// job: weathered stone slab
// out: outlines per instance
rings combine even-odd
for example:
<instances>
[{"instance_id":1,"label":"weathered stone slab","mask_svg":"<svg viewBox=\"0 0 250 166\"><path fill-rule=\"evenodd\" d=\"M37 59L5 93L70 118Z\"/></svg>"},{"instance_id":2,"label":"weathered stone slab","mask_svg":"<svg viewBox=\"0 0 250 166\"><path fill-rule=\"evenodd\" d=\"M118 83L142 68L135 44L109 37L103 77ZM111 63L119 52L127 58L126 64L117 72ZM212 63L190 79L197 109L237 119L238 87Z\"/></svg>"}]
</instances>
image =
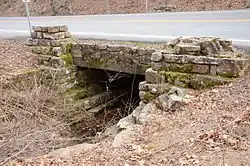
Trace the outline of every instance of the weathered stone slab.
<instances>
[{"instance_id":1,"label":"weathered stone slab","mask_svg":"<svg viewBox=\"0 0 250 166\"><path fill-rule=\"evenodd\" d=\"M142 91L148 91L149 90L148 87L149 84L145 81L141 82L139 84L139 90Z\"/></svg>"},{"instance_id":2,"label":"weathered stone slab","mask_svg":"<svg viewBox=\"0 0 250 166\"><path fill-rule=\"evenodd\" d=\"M160 70L165 71L179 72L186 73L194 73L205 74L209 74L210 72L210 66L208 65L190 64L192 63L188 64L184 64L172 63L162 63L162 66Z\"/></svg>"},{"instance_id":3,"label":"weathered stone slab","mask_svg":"<svg viewBox=\"0 0 250 166\"><path fill-rule=\"evenodd\" d=\"M42 39L43 37L42 32L32 32L31 37L33 39Z\"/></svg>"},{"instance_id":4,"label":"weathered stone slab","mask_svg":"<svg viewBox=\"0 0 250 166\"><path fill-rule=\"evenodd\" d=\"M66 38L65 37L65 33L63 32L59 32L57 33L43 33L43 38L46 39L57 40Z\"/></svg>"},{"instance_id":5,"label":"weathered stone slab","mask_svg":"<svg viewBox=\"0 0 250 166\"><path fill-rule=\"evenodd\" d=\"M72 46L71 53L74 58L82 58L82 45L80 44L75 44Z\"/></svg>"},{"instance_id":6,"label":"weathered stone slab","mask_svg":"<svg viewBox=\"0 0 250 166\"><path fill-rule=\"evenodd\" d=\"M175 53L178 54L183 54L196 55L200 55L201 50L200 46L191 45L183 44L179 44L175 46Z\"/></svg>"},{"instance_id":7,"label":"weathered stone slab","mask_svg":"<svg viewBox=\"0 0 250 166\"><path fill-rule=\"evenodd\" d=\"M179 96L176 94L170 94L172 95L166 94L164 94L158 97L158 102L157 100L158 105L161 109L163 111L174 111L178 109L182 104L184 100L184 98L180 96Z\"/></svg>"},{"instance_id":8,"label":"weathered stone slab","mask_svg":"<svg viewBox=\"0 0 250 166\"><path fill-rule=\"evenodd\" d=\"M59 57L54 57L54 56L49 60L50 66L55 67L64 67L65 66L65 62Z\"/></svg>"},{"instance_id":9,"label":"weathered stone slab","mask_svg":"<svg viewBox=\"0 0 250 166\"><path fill-rule=\"evenodd\" d=\"M151 68L150 68L146 70L145 74L145 78L148 84L149 83L156 83L157 84L162 82L162 76L156 71Z\"/></svg>"},{"instance_id":10,"label":"weathered stone slab","mask_svg":"<svg viewBox=\"0 0 250 166\"><path fill-rule=\"evenodd\" d=\"M65 32L65 38L71 38L72 36L70 32Z\"/></svg>"},{"instance_id":11,"label":"weathered stone slab","mask_svg":"<svg viewBox=\"0 0 250 166\"><path fill-rule=\"evenodd\" d=\"M28 38L26 42L27 45L30 46L37 46L39 42L39 40L37 39Z\"/></svg>"},{"instance_id":12,"label":"weathered stone slab","mask_svg":"<svg viewBox=\"0 0 250 166\"><path fill-rule=\"evenodd\" d=\"M152 92L146 91L140 91L139 94L140 98L143 102L147 103L157 98L157 95L155 94L150 93Z\"/></svg>"},{"instance_id":13,"label":"weathered stone slab","mask_svg":"<svg viewBox=\"0 0 250 166\"><path fill-rule=\"evenodd\" d=\"M80 67L84 67L97 69L110 70L110 71L123 72L133 74L137 74L144 75L147 68L147 66L143 66L141 67L134 64L135 65L126 66L126 64L118 63L117 63L111 59L103 61L100 59L92 59L92 61L86 61L81 57L73 57L73 60L75 65ZM76 55L75 53L74 55Z\"/></svg>"},{"instance_id":14,"label":"weathered stone slab","mask_svg":"<svg viewBox=\"0 0 250 166\"><path fill-rule=\"evenodd\" d=\"M186 64L190 63L199 64L216 65L220 64L222 60L219 58L210 57L202 56L183 55L169 54L163 54L164 60L165 62L170 63L182 63Z\"/></svg>"},{"instance_id":15,"label":"weathered stone slab","mask_svg":"<svg viewBox=\"0 0 250 166\"><path fill-rule=\"evenodd\" d=\"M32 30L35 32L42 32L42 27L40 26L32 26Z\"/></svg>"},{"instance_id":16,"label":"weathered stone slab","mask_svg":"<svg viewBox=\"0 0 250 166\"><path fill-rule=\"evenodd\" d=\"M32 26L33 31L36 32L48 32L48 27L46 26Z\"/></svg>"},{"instance_id":17,"label":"weathered stone slab","mask_svg":"<svg viewBox=\"0 0 250 166\"><path fill-rule=\"evenodd\" d=\"M59 31L62 32L67 32L68 30L68 29L67 25L60 25L62 26L57 26L59 27Z\"/></svg>"},{"instance_id":18,"label":"weathered stone slab","mask_svg":"<svg viewBox=\"0 0 250 166\"><path fill-rule=\"evenodd\" d=\"M161 75L164 75L165 79L165 82L169 83L173 85L185 88L201 89L208 88L212 87L216 85L222 85L233 81L233 79L223 78L225 77L207 75L199 74L180 73L176 72L166 72L160 71Z\"/></svg>"},{"instance_id":19,"label":"weathered stone slab","mask_svg":"<svg viewBox=\"0 0 250 166\"><path fill-rule=\"evenodd\" d=\"M63 55L63 51L62 47L53 47L52 49L52 53L54 56L58 56L58 57L62 55Z\"/></svg>"},{"instance_id":20,"label":"weathered stone slab","mask_svg":"<svg viewBox=\"0 0 250 166\"><path fill-rule=\"evenodd\" d=\"M216 73L218 75L226 77L239 77L241 74L241 72L244 72L244 67L245 69L248 65L248 60L246 59L231 59L225 58L223 59L222 59L221 63L217 66ZM211 73L215 73L213 72L211 71Z\"/></svg>"},{"instance_id":21,"label":"weathered stone slab","mask_svg":"<svg viewBox=\"0 0 250 166\"><path fill-rule=\"evenodd\" d=\"M180 37L168 43L168 46L174 49L176 54L181 54L198 55L202 55L209 56L215 54L221 54L227 52L233 52L233 49L232 42L228 40L224 40L220 38L210 37L190 37L188 38Z\"/></svg>"},{"instance_id":22,"label":"weathered stone slab","mask_svg":"<svg viewBox=\"0 0 250 166\"><path fill-rule=\"evenodd\" d=\"M207 74L209 73L213 75L219 75L229 77L238 77L242 71L248 63L248 59L244 58L238 58L234 57L230 58L231 57L225 58L220 57L218 58L213 57L197 56L183 55L167 54L163 54L164 60L166 63L160 62L162 63L156 64L158 63L152 63L152 68L156 70L163 70L177 72L196 73L200 73ZM208 73L208 68L210 65L210 70Z\"/></svg>"},{"instance_id":23,"label":"weathered stone slab","mask_svg":"<svg viewBox=\"0 0 250 166\"><path fill-rule=\"evenodd\" d=\"M100 93L96 95L92 96L82 100L83 101L78 101L81 102L81 106L86 110L88 110L95 107L108 101L112 99L113 94L110 92L104 92Z\"/></svg>"},{"instance_id":24,"label":"weathered stone slab","mask_svg":"<svg viewBox=\"0 0 250 166\"><path fill-rule=\"evenodd\" d=\"M68 27L66 25L54 26L44 26L40 25L42 26L32 26L33 31L36 32L46 32L53 33L62 32L66 32L68 31Z\"/></svg>"},{"instance_id":25,"label":"weathered stone slab","mask_svg":"<svg viewBox=\"0 0 250 166\"><path fill-rule=\"evenodd\" d=\"M140 82L139 85L139 90L142 91L148 91L152 93L153 94L159 95L162 94L169 92L169 91L172 87L173 86L168 83L152 84L148 83L145 81L142 82Z\"/></svg>"},{"instance_id":26,"label":"weathered stone slab","mask_svg":"<svg viewBox=\"0 0 250 166\"><path fill-rule=\"evenodd\" d=\"M35 46L33 47L32 48L32 52L36 53L37 54L50 55L52 50L52 47L50 46Z\"/></svg>"},{"instance_id":27,"label":"weathered stone slab","mask_svg":"<svg viewBox=\"0 0 250 166\"><path fill-rule=\"evenodd\" d=\"M32 46L49 46L58 47L60 46L69 44L75 42L70 38L57 40L43 39L36 39L28 38L28 40L26 42L27 45Z\"/></svg>"},{"instance_id":28,"label":"weathered stone slab","mask_svg":"<svg viewBox=\"0 0 250 166\"><path fill-rule=\"evenodd\" d=\"M161 52L154 52L153 54L152 52L151 61L158 62L162 60L163 56Z\"/></svg>"},{"instance_id":29,"label":"weathered stone slab","mask_svg":"<svg viewBox=\"0 0 250 166\"><path fill-rule=\"evenodd\" d=\"M48 27L48 31L47 32L51 33L55 33L60 32L59 27L57 26L51 26L53 27Z\"/></svg>"},{"instance_id":30,"label":"weathered stone slab","mask_svg":"<svg viewBox=\"0 0 250 166\"><path fill-rule=\"evenodd\" d=\"M83 67L94 68L99 69L103 69L120 72L120 71L129 73L138 74L145 74L146 69L150 67L150 62L151 55L154 51L148 51L144 49L141 49L127 46L119 45L99 45L87 43L81 43L83 44L79 44L73 45L72 52L72 54L77 65Z\"/></svg>"}]
</instances>

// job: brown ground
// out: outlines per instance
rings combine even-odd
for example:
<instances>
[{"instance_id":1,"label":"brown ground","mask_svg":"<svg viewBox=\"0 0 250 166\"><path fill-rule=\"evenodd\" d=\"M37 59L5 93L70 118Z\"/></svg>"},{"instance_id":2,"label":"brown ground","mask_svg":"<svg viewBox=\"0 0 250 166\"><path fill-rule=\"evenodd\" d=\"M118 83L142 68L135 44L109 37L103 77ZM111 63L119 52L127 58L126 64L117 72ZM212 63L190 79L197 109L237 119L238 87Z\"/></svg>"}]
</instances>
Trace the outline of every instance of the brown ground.
<instances>
[{"instance_id":1,"label":"brown ground","mask_svg":"<svg viewBox=\"0 0 250 166\"><path fill-rule=\"evenodd\" d=\"M73 0L69 1L65 0L31 0L30 7L31 11L31 15L35 16L42 15L74 15L97 14L103 14L107 12L106 4L106 0ZM177 11L189 11L212 10L219 10L236 9L240 9L250 7L250 0L148 0L148 11L153 11L153 8L161 4L175 5ZM145 12L145 0L109 0L111 13L141 13ZM0 16L24 16L25 14L23 4L20 0L0 0Z\"/></svg>"},{"instance_id":2,"label":"brown ground","mask_svg":"<svg viewBox=\"0 0 250 166\"><path fill-rule=\"evenodd\" d=\"M12 75L21 71L24 71L29 69L30 68L34 68L37 61L35 55L30 52L27 51L28 47L24 44L24 41L17 41L11 40L13 41L7 40L2 40L4 41L0 41L0 59L1 57L0 64L0 77L4 77Z\"/></svg>"}]
</instances>

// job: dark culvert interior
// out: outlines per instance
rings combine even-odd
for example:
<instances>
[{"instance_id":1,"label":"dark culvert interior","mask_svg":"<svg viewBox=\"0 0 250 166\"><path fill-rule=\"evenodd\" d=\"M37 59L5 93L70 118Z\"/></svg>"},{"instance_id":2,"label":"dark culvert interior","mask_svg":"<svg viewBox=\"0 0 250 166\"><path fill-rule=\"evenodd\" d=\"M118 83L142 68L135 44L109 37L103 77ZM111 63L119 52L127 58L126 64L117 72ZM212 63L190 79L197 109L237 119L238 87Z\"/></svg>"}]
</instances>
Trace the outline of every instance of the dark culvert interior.
<instances>
[{"instance_id":1,"label":"dark culvert interior","mask_svg":"<svg viewBox=\"0 0 250 166\"><path fill-rule=\"evenodd\" d=\"M138 106L140 101L139 94L139 83L145 80L145 76L143 75L130 74L126 73L110 71L106 70L94 69L78 68L78 76L77 76L80 80L84 77L84 81L79 81L82 88L84 88L89 85L94 86L99 85L101 88L98 93L92 96L101 96L100 100L101 102L93 108L86 111L85 109L79 108L80 112L79 112L83 118L72 125L74 131L77 136L87 140L92 140L87 138L94 138L98 133L102 133L109 127L116 124L119 120L127 116ZM89 99L93 102L90 95ZM106 94L103 97L102 94ZM86 101L86 98L82 99ZM83 72L85 74L80 74ZM94 110L99 110L93 112Z\"/></svg>"}]
</instances>

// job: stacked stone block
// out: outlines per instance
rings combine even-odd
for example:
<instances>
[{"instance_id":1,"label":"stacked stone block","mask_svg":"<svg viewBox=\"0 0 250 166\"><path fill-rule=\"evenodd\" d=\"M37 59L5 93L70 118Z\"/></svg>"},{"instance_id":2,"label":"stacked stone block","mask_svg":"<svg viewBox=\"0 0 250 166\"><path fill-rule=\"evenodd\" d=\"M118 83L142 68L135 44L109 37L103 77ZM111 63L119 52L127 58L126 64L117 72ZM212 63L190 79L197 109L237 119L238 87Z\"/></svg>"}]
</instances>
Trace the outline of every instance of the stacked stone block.
<instances>
[{"instance_id":1,"label":"stacked stone block","mask_svg":"<svg viewBox=\"0 0 250 166\"><path fill-rule=\"evenodd\" d=\"M56 79L56 85L64 91L73 86L75 82L75 68L73 65L73 61L71 51L72 46L75 42L72 37L70 33L67 26L62 25L60 26L33 26L33 31L31 37L26 42L27 45L31 47L32 52L36 54L42 65L40 67L43 71L47 71L50 73L49 78L52 75L54 82Z\"/></svg>"},{"instance_id":2,"label":"stacked stone block","mask_svg":"<svg viewBox=\"0 0 250 166\"><path fill-rule=\"evenodd\" d=\"M42 62L47 65L58 66L59 66L63 67L65 62L63 60L63 56L70 54L72 45L74 42L73 40L70 32L68 32L68 27L64 25L61 26L33 26L33 31L31 36L32 37L27 40L27 45L32 46L32 52L38 54Z\"/></svg>"},{"instance_id":3,"label":"stacked stone block","mask_svg":"<svg viewBox=\"0 0 250 166\"><path fill-rule=\"evenodd\" d=\"M218 38L203 37L201 38L178 38L169 42L164 50L154 52L151 57L151 68L147 69L145 73L146 81L141 83L139 88L141 89L140 95L142 100L147 102L162 94L167 93L171 88L168 86L176 86L186 88L201 89L223 84L228 83L241 76L248 67L249 62L247 57L243 54L234 50L231 41L225 40Z\"/></svg>"}]
</instances>

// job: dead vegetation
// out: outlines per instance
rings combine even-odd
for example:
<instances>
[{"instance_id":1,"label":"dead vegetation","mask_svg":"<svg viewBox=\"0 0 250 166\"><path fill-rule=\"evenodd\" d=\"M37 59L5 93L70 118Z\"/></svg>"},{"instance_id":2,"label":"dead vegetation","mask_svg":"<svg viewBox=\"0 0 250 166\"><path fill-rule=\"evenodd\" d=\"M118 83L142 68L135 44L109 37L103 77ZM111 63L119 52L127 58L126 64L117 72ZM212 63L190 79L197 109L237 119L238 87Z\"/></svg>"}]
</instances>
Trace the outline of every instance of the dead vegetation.
<instances>
[{"instance_id":1,"label":"dead vegetation","mask_svg":"<svg viewBox=\"0 0 250 166\"><path fill-rule=\"evenodd\" d=\"M4 68L0 68L1 75L0 86L0 161L0 165L5 164L13 160L21 160L27 158L40 156L54 150L83 142L97 142L105 138L102 134L107 128L115 124L121 118L130 114L123 111L133 108L131 99L122 101L123 108L107 108L99 114L90 114L80 107L63 93L57 85L57 78L60 77L60 70L54 70L40 66L34 54L29 53L29 49L25 46L23 41L0 41L1 46L0 49L2 58L1 63ZM112 77L113 82L117 79ZM110 85L106 84L108 90ZM109 80L111 76L107 75ZM117 76L121 77L118 72Z\"/></svg>"},{"instance_id":2,"label":"dead vegetation","mask_svg":"<svg viewBox=\"0 0 250 166\"><path fill-rule=\"evenodd\" d=\"M97 147L89 151L76 156L71 156L68 158L58 158L47 156L19 162L17 164L26 165L30 164L33 165L107 165L168 165L231 165L236 166L241 165L245 166L249 165L250 145L250 108L250 76L248 72L243 78L231 84L218 87L212 90L207 90L202 92L190 91L189 94L195 97L191 102L183 107L182 111L177 111L172 113L164 112L156 109L152 115L152 120L141 127L135 126L134 130L140 129L136 135L131 137L131 143L116 147L112 147L112 142L104 142Z\"/></svg>"},{"instance_id":3,"label":"dead vegetation","mask_svg":"<svg viewBox=\"0 0 250 166\"><path fill-rule=\"evenodd\" d=\"M0 149L1 153L0 158L1 164L13 159L19 158L23 158L31 156L37 156L58 148L64 147L73 143L72 137L69 126L62 117L63 111L63 103L58 94L52 87L45 86L36 80L35 76L30 78L33 83L32 87L20 82L19 87L15 85L9 85L9 88L1 88L0 93L1 93L0 102Z\"/></svg>"},{"instance_id":4,"label":"dead vegetation","mask_svg":"<svg viewBox=\"0 0 250 166\"><path fill-rule=\"evenodd\" d=\"M35 16L44 15L76 15L97 14L114 13L112 14L121 13L142 13L146 12L145 0L90 0L74 0L70 1L62 0L31 0L30 7L31 11L31 15ZM174 11L190 11L213 10L217 10L240 9L249 7L249 0L195 0L189 1L191 0L148 0L148 11L151 12L156 7L160 5L171 5L175 6L176 10ZM12 0L2 0L0 3L0 16L24 16L25 12L22 1Z\"/></svg>"}]
</instances>

